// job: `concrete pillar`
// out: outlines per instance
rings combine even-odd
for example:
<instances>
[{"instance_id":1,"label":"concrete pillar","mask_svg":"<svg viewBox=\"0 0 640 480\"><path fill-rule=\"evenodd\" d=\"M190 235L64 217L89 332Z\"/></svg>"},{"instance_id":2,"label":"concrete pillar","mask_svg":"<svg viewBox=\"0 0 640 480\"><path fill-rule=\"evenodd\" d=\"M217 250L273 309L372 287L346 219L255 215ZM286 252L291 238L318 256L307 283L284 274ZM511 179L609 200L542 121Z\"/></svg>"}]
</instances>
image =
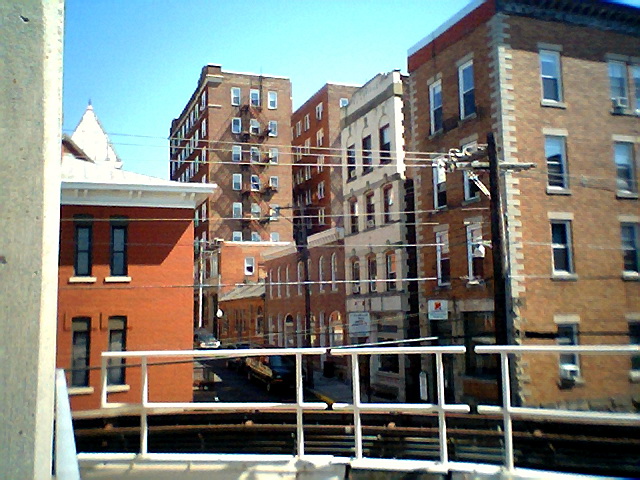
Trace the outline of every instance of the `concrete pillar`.
<instances>
[{"instance_id":1,"label":"concrete pillar","mask_svg":"<svg viewBox=\"0 0 640 480\"><path fill-rule=\"evenodd\" d=\"M57 275L59 223L63 22L64 0L1 0L0 5L0 28L2 35L0 46L0 336L0 410L2 417L0 424L0 476L19 479L45 479L51 477L57 301Z\"/></svg>"}]
</instances>

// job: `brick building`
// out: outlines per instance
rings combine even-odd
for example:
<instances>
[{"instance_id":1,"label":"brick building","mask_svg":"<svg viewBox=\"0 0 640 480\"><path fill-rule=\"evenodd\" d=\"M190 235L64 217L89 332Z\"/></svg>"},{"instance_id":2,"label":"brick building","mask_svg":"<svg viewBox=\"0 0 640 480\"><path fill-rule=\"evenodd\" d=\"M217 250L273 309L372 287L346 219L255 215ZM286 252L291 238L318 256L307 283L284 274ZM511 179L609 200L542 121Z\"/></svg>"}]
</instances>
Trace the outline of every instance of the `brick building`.
<instances>
[{"instance_id":1,"label":"brick building","mask_svg":"<svg viewBox=\"0 0 640 480\"><path fill-rule=\"evenodd\" d=\"M230 290L237 283L258 281L259 244L292 240L292 228L289 222L278 221L277 207L291 205L291 165L290 152L291 82L286 78L266 75L226 72L218 65L206 65L202 70L195 90L179 116L172 121L170 132L170 174L172 179L184 182L216 182L219 188L197 210L195 236L197 241L196 265L205 269L202 276L203 292L202 318L197 321L216 331L218 285ZM225 242L234 242L233 254L226 255ZM232 278L226 277L228 271L242 272ZM217 263L225 263L225 269L220 268ZM200 303L198 291L195 303ZM198 259L202 251L203 260Z\"/></svg>"},{"instance_id":2,"label":"brick building","mask_svg":"<svg viewBox=\"0 0 640 480\"><path fill-rule=\"evenodd\" d=\"M196 205L214 190L212 185L187 185L128 172L115 168L116 162L96 162L70 139L66 137L63 142L57 345L57 367L67 369L71 405L74 410L92 410L100 407L100 355L103 351L192 349L193 333L193 213ZM150 367L150 400L155 401L192 401L192 363ZM140 370L115 360L108 374L109 402L140 402Z\"/></svg>"},{"instance_id":3,"label":"brick building","mask_svg":"<svg viewBox=\"0 0 640 480\"><path fill-rule=\"evenodd\" d=\"M342 107L348 105L351 96L358 86L327 83L292 114L291 121L292 146L294 150L293 181L293 198L296 208L295 213L298 217L304 215L309 235L337 226L343 226L342 193L340 159L340 112Z\"/></svg>"},{"instance_id":4,"label":"brick building","mask_svg":"<svg viewBox=\"0 0 640 480\"><path fill-rule=\"evenodd\" d=\"M541 6L526 0L475 1L409 51L409 113L412 119L408 144L410 151L441 152L485 142L487 132L495 132L500 162L535 162L536 169L503 175L510 267L508 282L513 313L507 326L513 343L622 344L638 341L640 314L640 288L638 272L638 178L640 83L640 34L638 9L602 2L553 1ZM450 172L435 158L416 169L418 244L427 244L419 256L419 276L437 279L423 282L420 290L423 333L439 335L441 343L463 343L469 348L466 357L448 365L448 397L473 402L497 398L495 374L499 367L494 359L472 354L474 345L495 342L490 241L489 202L464 171ZM638 358L567 355L536 355L519 357L515 369L517 394L525 405L552 404L568 405L585 398L597 405L599 400L625 399L638 394ZM428 300L444 300L449 320L429 320ZM480 180L488 186L488 176L480 173Z\"/></svg>"},{"instance_id":5,"label":"brick building","mask_svg":"<svg viewBox=\"0 0 640 480\"><path fill-rule=\"evenodd\" d=\"M359 325L357 331L350 332L352 343L386 342L418 337L419 329L415 306L410 301L412 282L407 280L416 276L410 273L410 264L415 262L414 224L407 220L405 212L414 210L413 200L406 197L413 189L412 180L407 178L404 158L403 85L405 78L397 70L384 74L378 74L354 93L348 106L342 108L341 141L343 157L342 187L346 217L345 249L346 309L350 325ZM406 400L407 384L410 380L408 357L395 355L372 356L369 367L371 387L374 392L402 401Z\"/></svg>"},{"instance_id":6,"label":"brick building","mask_svg":"<svg viewBox=\"0 0 640 480\"><path fill-rule=\"evenodd\" d=\"M258 346L265 344L266 326L264 320L265 298L265 286L264 282L253 284L239 285L231 291L221 295L219 301L220 314L218 337L224 346L240 343L247 343Z\"/></svg>"}]
</instances>

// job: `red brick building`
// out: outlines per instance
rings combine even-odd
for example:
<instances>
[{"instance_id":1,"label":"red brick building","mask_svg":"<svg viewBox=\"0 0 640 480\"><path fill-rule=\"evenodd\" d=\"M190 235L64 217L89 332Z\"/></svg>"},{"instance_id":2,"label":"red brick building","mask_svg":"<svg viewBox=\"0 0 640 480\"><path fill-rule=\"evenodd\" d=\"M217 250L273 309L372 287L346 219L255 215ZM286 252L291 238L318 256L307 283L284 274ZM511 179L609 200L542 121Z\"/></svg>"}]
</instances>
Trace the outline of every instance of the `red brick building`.
<instances>
[{"instance_id":1,"label":"red brick building","mask_svg":"<svg viewBox=\"0 0 640 480\"><path fill-rule=\"evenodd\" d=\"M265 345L266 327L264 314L265 308L265 282L260 283L239 285L231 291L221 295L219 302L219 306L221 313L219 321L219 338L224 346L231 344L246 343L257 346Z\"/></svg>"},{"instance_id":2,"label":"red brick building","mask_svg":"<svg viewBox=\"0 0 640 480\"><path fill-rule=\"evenodd\" d=\"M510 258L509 287L513 313L507 327L512 342L559 344L638 343L640 324L640 288L638 272L638 178L640 90L640 37L638 9L600 2L553 1L541 6L527 0L473 1L468 7L409 51L409 151L443 152L484 143L488 132L495 133L500 162L537 164L534 170L506 173L503 180ZM419 256L419 277L432 278L421 285L421 310L423 333L439 335L441 343L465 343L469 353L448 367L448 397L474 402L496 399L496 360L471 353L475 345L494 342L492 267L488 200L464 171L449 172L434 154L434 162L425 162L416 169L418 244L424 245ZM519 357L515 368L517 393L524 404L570 404L587 399L595 407L611 398L624 401L638 394L638 358L567 355L532 355ZM448 320L429 319L429 300L445 301ZM480 173L480 180L488 186L488 174Z\"/></svg>"},{"instance_id":3,"label":"red brick building","mask_svg":"<svg viewBox=\"0 0 640 480\"><path fill-rule=\"evenodd\" d=\"M63 147L57 349L57 367L67 369L71 405L74 410L98 409L100 405L100 375L101 353L105 351L140 350L191 349L193 336L193 210L214 188L208 185L186 185L123 171L104 164L97 164L69 139L65 139ZM150 367L150 399L154 401L192 401L192 363ZM108 373L109 402L140 402L140 370L128 362L115 361Z\"/></svg>"}]
</instances>

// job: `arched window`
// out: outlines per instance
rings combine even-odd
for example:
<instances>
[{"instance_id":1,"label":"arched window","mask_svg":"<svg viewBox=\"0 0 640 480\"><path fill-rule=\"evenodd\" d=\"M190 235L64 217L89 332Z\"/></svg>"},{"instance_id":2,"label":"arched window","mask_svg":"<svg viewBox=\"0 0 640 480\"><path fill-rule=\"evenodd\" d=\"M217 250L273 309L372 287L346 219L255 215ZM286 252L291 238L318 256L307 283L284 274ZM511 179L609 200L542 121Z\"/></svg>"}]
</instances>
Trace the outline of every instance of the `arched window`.
<instances>
[{"instance_id":1,"label":"arched window","mask_svg":"<svg viewBox=\"0 0 640 480\"><path fill-rule=\"evenodd\" d=\"M282 346L289 347L293 347L295 339L294 332L295 332L294 328L294 320L292 315L288 314L285 318L284 333L284 345Z\"/></svg>"},{"instance_id":2,"label":"arched window","mask_svg":"<svg viewBox=\"0 0 640 480\"><path fill-rule=\"evenodd\" d=\"M341 315L339 311L335 311L330 314L329 321L330 346L339 346L343 345L344 341L344 328Z\"/></svg>"},{"instance_id":3,"label":"arched window","mask_svg":"<svg viewBox=\"0 0 640 480\"><path fill-rule=\"evenodd\" d=\"M351 277L351 293L355 295L360 294L360 266L358 258L353 258L350 265Z\"/></svg>"},{"instance_id":4,"label":"arched window","mask_svg":"<svg viewBox=\"0 0 640 480\"><path fill-rule=\"evenodd\" d=\"M333 253L331 257L331 287L333 291L337 291L337 254Z\"/></svg>"},{"instance_id":5,"label":"arched window","mask_svg":"<svg viewBox=\"0 0 640 480\"><path fill-rule=\"evenodd\" d=\"M325 347L327 346L327 327L325 323L325 315L324 311L320 311L322 312L319 312L319 325L320 339L320 345L318 346Z\"/></svg>"},{"instance_id":6,"label":"arched window","mask_svg":"<svg viewBox=\"0 0 640 480\"><path fill-rule=\"evenodd\" d=\"M369 292L377 292L377 260L375 254L371 254L367 256L367 276L369 287Z\"/></svg>"},{"instance_id":7,"label":"arched window","mask_svg":"<svg viewBox=\"0 0 640 480\"><path fill-rule=\"evenodd\" d=\"M290 297L290 283L289 266L287 265L285 269L285 287L286 297Z\"/></svg>"},{"instance_id":8,"label":"arched window","mask_svg":"<svg viewBox=\"0 0 640 480\"><path fill-rule=\"evenodd\" d=\"M303 345L303 333L306 334L306 327L300 314L298 313L296 316L296 346L298 347L302 347Z\"/></svg>"},{"instance_id":9,"label":"arched window","mask_svg":"<svg viewBox=\"0 0 640 480\"><path fill-rule=\"evenodd\" d=\"M281 298L282 294L281 289L281 269L282 268L278 267L277 272L277 297L280 298Z\"/></svg>"},{"instance_id":10,"label":"arched window","mask_svg":"<svg viewBox=\"0 0 640 480\"><path fill-rule=\"evenodd\" d=\"M318 282L319 290L321 293L324 289L324 258L322 255L319 259L318 264Z\"/></svg>"},{"instance_id":11,"label":"arched window","mask_svg":"<svg viewBox=\"0 0 640 480\"><path fill-rule=\"evenodd\" d=\"M386 280L387 278L386 287L386 291L395 291L397 287L396 284L397 275L396 264L396 255L394 251L390 251L385 254L385 258Z\"/></svg>"},{"instance_id":12,"label":"arched window","mask_svg":"<svg viewBox=\"0 0 640 480\"><path fill-rule=\"evenodd\" d=\"M256 335L258 335L262 338L259 338L258 341L262 343L264 339L261 337L263 336L264 332L264 324L263 326L264 319L264 315L263 308L259 306L257 309L256 318Z\"/></svg>"},{"instance_id":13,"label":"arched window","mask_svg":"<svg viewBox=\"0 0 640 480\"><path fill-rule=\"evenodd\" d=\"M304 280L303 279L303 264L302 262L298 262L297 267L297 291L298 295L302 295L302 284Z\"/></svg>"},{"instance_id":14,"label":"arched window","mask_svg":"<svg viewBox=\"0 0 640 480\"><path fill-rule=\"evenodd\" d=\"M272 298L273 298L273 270L271 269L270 268L268 277L269 283L269 297Z\"/></svg>"}]
</instances>

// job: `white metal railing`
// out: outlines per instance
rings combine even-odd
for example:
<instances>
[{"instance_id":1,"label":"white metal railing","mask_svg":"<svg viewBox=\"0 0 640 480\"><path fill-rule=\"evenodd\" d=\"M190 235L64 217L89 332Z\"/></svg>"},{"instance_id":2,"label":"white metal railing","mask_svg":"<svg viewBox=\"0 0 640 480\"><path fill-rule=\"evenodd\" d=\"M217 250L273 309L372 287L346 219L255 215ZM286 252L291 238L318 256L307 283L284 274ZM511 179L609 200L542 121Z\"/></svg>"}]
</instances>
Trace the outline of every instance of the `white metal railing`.
<instances>
[{"instance_id":1,"label":"white metal railing","mask_svg":"<svg viewBox=\"0 0 640 480\"><path fill-rule=\"evenodd\" d=\"M567 346L552 345L540 346L500 346L475 346L475 352L479 354L500 354L502 389L502 406L478 405L478 414L499 414L503 416L504 456L504 465L508 471L514 471L514 456L512 422L514 418L526 418L555 420L562 419L576 421L583 421L595 424L624 424L640 426L640 414L607 412L582 411L541 408L513 407L511 399L511 378L509 368L509 355L536 354L574 354L597 355L625 355L640 354L640 345L601 345Z\"/></svg>"}]
</instances>

